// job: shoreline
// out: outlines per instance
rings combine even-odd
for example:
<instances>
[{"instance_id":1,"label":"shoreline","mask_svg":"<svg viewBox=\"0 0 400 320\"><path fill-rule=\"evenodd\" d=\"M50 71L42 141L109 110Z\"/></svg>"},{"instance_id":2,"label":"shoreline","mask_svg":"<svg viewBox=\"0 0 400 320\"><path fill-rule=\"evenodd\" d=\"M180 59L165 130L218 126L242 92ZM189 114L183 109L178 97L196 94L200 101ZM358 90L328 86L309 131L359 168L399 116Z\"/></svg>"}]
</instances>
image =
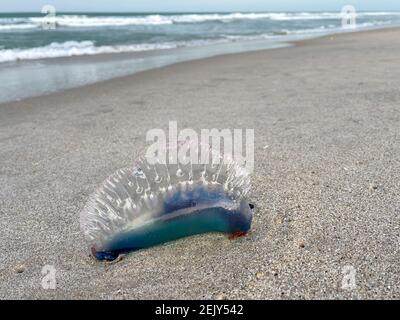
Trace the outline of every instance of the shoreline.
<instances>
[{"instance_id":1,"label":"shoreline","mask_svg":"<svg viewBox=\"0 0 400 320\"><path fill-rule=\"evenodd\" d=\"M316 35L306 34L300 37L288 35L269 40L252 40L240 41L223 44L223 43L205 46L184 47L165 50L156 50L137 52L116 53L63 57L7 62L0 64L4 77L15 77L17 81L27 77L28 81L49 82L38 86L39 93L25 93L26 96L18 97L0 98L0 104L22 101L26 99L54 94L65 91L116 79L132 76L132 75L177 64L222 56L267 50L271 50L300 45L305 42L326 37L352 33L359 33L400 28L400 26L382 26L366 27L356 30L340 30ZM51 87L54 82L61 82L59 78L52 79L52 74L60 72L60 67L79 66L88 68L86 72L93 72L93 67L99 64L109 65L97 79L88 79L72 70L73 78L67 81L78 82L72 85L60 84L61 87ZM35 70L35 66L41 66L33 73L22 76L24 68L30 70ZM22 75L14 75L16 64L18 68L22 70ZM245 45L252 47L252 49L241 49ZM21 92L22 88L16 87L17 92ZM225 46L229 49L217 49ZM133 67L132 71L125 70ZM25 88L28 83L21 85ZM143 62L146 58L150 61ZM62 72L66 73L68 69ZM139 60L136 64L135 60ZM12 71L7 73L4 71ZM3 81L8 81L4 78Z\"/></svg>"},{"instance_id":2,"label":"shoreline","mask_svg":"<svg viewBox=\"0 0 400 320\"><path fill-rule=\"evenodd\" d=\"M0 105L0 229L7 230L0 244L0 299L340 299L400 299L399 203L400 171L399 110L400 99L398 59L400 28L374 31L350 33L310 40L289 48L233 54L180 63L53 94ZM111 174L120 168L130 167L146 148L146 132L153 128L167 129L169 120L177 121L179 129L248 128L255 130L255 165L250 196L256 207L251 233L246 237L231 241L218 234L196 236L130 254L115 264L103 264L93 259L80 231L79 214L91 193ZM47 265L55 266L58 287L54 290L43 290L41 269ZM356 271L356 289L343 289L343 269L349 266Z\"/></svg>"}]
</instances>

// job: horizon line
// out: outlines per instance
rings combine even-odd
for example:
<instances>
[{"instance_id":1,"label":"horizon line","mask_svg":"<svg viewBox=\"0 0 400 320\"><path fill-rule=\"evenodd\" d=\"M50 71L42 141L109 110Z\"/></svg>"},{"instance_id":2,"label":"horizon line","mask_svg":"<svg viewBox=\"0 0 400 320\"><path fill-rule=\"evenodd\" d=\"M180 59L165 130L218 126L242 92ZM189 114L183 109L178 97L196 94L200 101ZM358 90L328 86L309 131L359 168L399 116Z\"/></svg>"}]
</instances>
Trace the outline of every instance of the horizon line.
<instances>
[{"instance_id":1,"label":"horizon line","mask_svg":"<svg viewBox=\"0 0 400 320\"><path fill-rule=\"evenodd\" d=\"M311 13L330 12L340 12L340 10L234 10L210 11L206 10L190 11L182 11L178 10L164 11L165 10L155 11L146 10L144 11L96 11L90 10L86 11L72 10L60 10L59 13L119 13L135 14L144 13L287 13ZM17 13L41 13L41 10L35 11L28 10L26 11L0 11L0 14ZM357 10L357 12L400 12L400 8L396 10Z\"/></svg>"}]
</instances>

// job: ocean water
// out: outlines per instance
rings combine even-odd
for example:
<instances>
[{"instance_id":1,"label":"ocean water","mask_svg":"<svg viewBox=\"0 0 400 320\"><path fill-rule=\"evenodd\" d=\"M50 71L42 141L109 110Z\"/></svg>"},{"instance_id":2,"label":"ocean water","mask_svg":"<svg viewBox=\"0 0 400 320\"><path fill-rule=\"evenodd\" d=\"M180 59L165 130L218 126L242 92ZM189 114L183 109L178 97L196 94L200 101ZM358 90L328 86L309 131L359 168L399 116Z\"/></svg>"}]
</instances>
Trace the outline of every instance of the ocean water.
<instances>
[{"instance_id":1,"label":"ocean water","mask_svg":"<svg viewBox=\"0 0 400 320\"><path fill-rule=\"evenodd\" d=\"M56 91L132 73L181 61L205 57L218 54L277 47L286 41L344 31L342 27L342 15L338 12L276 12L272 13L170 13L166 14L154 13L58 13L54 18L46 18L41 13L7 14L0 14L0 84L0 102L13 100ZM395 25L400 25L400 12L362 12L357 14L356 30ZM117 53L142 53L118 59L98 59L91 61L71 61L67 63L58 63L56 58L94 56L102 56ZM48 29L49 23L55 29ZM31 85L26 89L28 81ZM6 87L3 80L7 81ZM32 79L36 82L32 85Z\"/></svg>"}]
</instances>

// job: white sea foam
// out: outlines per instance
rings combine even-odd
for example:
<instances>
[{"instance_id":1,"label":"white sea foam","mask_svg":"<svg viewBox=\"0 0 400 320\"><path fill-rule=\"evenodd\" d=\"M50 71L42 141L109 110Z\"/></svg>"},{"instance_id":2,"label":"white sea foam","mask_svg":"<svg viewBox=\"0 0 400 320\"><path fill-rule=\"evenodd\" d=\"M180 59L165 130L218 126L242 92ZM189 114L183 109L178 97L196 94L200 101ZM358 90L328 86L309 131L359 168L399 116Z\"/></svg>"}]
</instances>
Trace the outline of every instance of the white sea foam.
<instances>
[{"instance_id":1,"label":"white sea foam","mask_svg":"<svg viewBox=\"0 0 400 320\"><path fill-rule=\"evenodd\" d=\"M269 18L272 20L282 21L301 20L338 20L342 19L343 15L339 12L311 13L303 12L305 13L272 13ZM374 12L369 12L367 13L359 12L355 14L357 18L367 17L380 16L396 16L400 15L400 13Z\"/></svg>"},{"instance_id":2,"label":"white sea foam","mask_svg":"<svg viewBox=\"0 0 400 320\"><path fill-rule=\"evenodd\" d=\"M136 17L122 16L93 17L89 17L84 15L75 16L69 15L62 15L51 18L42 18L40 17L30 18L30 21L34 23L41 24L45 22L49 22L54 23L59 26L70 27L92 27L115 26L142 25L151 25L172 24L172 21L166 16L156 15L140 16Z\"/></svg>"},{"instance_id":3,"label":"white sea foam","mask_svg":"<svg viewBox=\"0 0 400 320\"><path fill-rule=\"evenodd\" d=\"M7 24L5 25L0 25L0 31L16 30L29 29L33 29L38 28L38 25L34 24Z\"/></svg>"},{"instance_id":4,"label":"white sea foam","mask_svg":"<svg viewBox=\"0 0 400 320\"><path fill-rule=\"evenodd\" d=\"M237 20L247 20L266 19L282 21L293 20L312 20L335 19L339 19L341 14L337 13L254 13L232 13L230 14L193 14L171 15L157 15L135 16L110 16L106 17L100 16L95 17L83 15L62 15L51 18L43 18L39 17L33 18L29 18L31 22L38 24L45 22L53 22L59 26L70 27L94 27L117 26L142 25L164 25L182 23L188 23L221 22L229 22Z\"/></svg>"},{"instance_id":5,"label":"white sea foam","mask_svg":"<svg viewBox=\"0 0 400 320\"><path fill-rule=\"evenodd\" d=\"M73 28L78 27L101 27L139 25L164 25L184 23L187 24L193 23L216 22L230 22L238 20L247 20L266 19L276 21L309 20L341 19L341 12L325 12L315 13L305 12L287 13L284 12L280 13L238 13L216 14L195 14L163 15L158 14L129 16L99 16L77 15L58 15L52 18L44 17L12 18L0 18L0 31L5 30L37 28L45 22L52 22L61 27L69 27ZM400 12L361 12L356 14L359 17L384 16L399 16Z\"/></svg>"},{"instance_id":6,"label":"white sea foam","mask_svg":"<svg viewBox=\"0 0 400 320\"><path fill-rule=\"evenodd\" d=\"M218 22L229 22L237 20L245 20L268 19L278 21L303 20L314 20L341 19L342 16L340 12L335 13L333 12L313 13L302 12L298 13L241 13L219 14L193 14L171 15L157 15L135 16L98 16L74 15L63 15L52 18L30 18L30 21L37 24L43 23L44 21L53 22L60 26L69 27L91 27L114 26L143 25L163 25L181 23L200 23L213 21ZM370 16L400 15L400 13L376 12L369 12L367 13L358 13L357 17Z\"/></svg>"},{"instance_id":7,"label":"white sea foam","mask_svg":"<svg viewBox=\"0 0 400 320\"><path fill-rule=\"evenodd\" d=\"M270 33L254 35L221 35L221 39L203 40L175 41L156 43L145 43L126 45L118 45L96 46L93 41L80 41L54 42L46 46L22 49L18 48L14 49L4 49L0 48L0 63L5 62L23 60L30 60L52 58L78 56L116 53L137 52L144 51L172 49L180 47L187 47L198 46L238 41L272 39L277 36L292 35L303 35L320 33L339 32L341 28L334 25L330 25L309 29L293 29L295 30L283 29ZM358 29L366 28L385 24L381 21L374 21L356 25Z\"/></svg>"},{"instance_id":8,"label":"white sea foam","mask_svg":"<svg viewBox=\"0 0 400 320\"><path fill-rule=\"evenodd\" d=\"M89 41L78 41L72 33L70 38L65 39L62 32L59 38L55 38L55 42L41 47L29 47L29 41L24 37L20 40L16 37L15 44L16 48L8 49L1 41L0 56L0 62L27 60L111 53L172 49L183 46L191 46L206 45L212 43L246 40L257 40L268 39L288 35L300 36L305 35L340 31L340 13L325 12L315 13L301 12L297 13L240 13L218 14L188 14L162 15L108 16L68 15L59 15L51 19L46 19L38 17L0 17L0 33L21 30L17 33L27 32L39 28L44 21L53 21L61 28L94 28L85 33L85 38ZM214 33L208 34L210 29L208 25L189 28L189 33L185 35L186 41L181 41L182 37L181 33L174 39L175 33L169 33L169 30L161 30L160 32L168 35L163 42L163 37L154 36L154 31L150 28L143 33L149 37L143 38L142 43L132 44L119 44L118 35L112 37L117 45L101 45L95 42L98 28L115 26L118 32L118 27L138 25L198 24L211 21L222 23L227 23L240 20L256 20L265 18L267 23L260 24L259 32L255 32L253 25L246 27L246 23L236 23L229 28L229 33L225 34L221 32L225 28L220 28ZM384 24L389 24L396 20L395 15L400 16L400 12L365 12L358 15L366 17L362 20L357 20L357 28L373 27ZM34 39L45 39L47 35L35 31ZM301 24L301 30L296 22L291 23L290 20L311 20ZM198 36L198 35L206 40L189 40ZM274 25L274 20L283 22ZM197 33L191 38L193 29ZM338 22L329 21L336 18ZM322 19L328 21L312 21ZM17 48L19 40L22 44ZM31 46L38 42L32 41ZM155 39L161 42L154 43Z\"/></svg>"},{"instance_id":9,"label":"white sea foam","mask_svg":"<svg viewBox=\"0 0 400 320\"><path fill-rule=\"evenodd\" d=\"M135 16L98 16L74 15L62 15L51 18L42 18L40 17L30 18L31 22L38 24L45 22L51 22L55 23L59 26L70 27L91 27L114 26L143 25L164 25L180 23L200 23L210 21L214 21L227 22L235 20L256 19L270 18L272 14L266 13L249 13L247 14L237 13L231 14L193 14L171 15L157 15Z\"/></svg>"}]
</instances>

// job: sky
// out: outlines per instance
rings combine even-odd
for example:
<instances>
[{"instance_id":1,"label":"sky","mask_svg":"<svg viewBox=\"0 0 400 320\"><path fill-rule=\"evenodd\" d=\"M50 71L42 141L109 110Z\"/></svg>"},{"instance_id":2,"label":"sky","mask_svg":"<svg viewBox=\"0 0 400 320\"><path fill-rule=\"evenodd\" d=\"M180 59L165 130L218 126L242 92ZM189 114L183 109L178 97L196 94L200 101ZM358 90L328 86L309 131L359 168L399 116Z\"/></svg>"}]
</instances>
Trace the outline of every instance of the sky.
<instances>
[{"instance_id":1,"label":"sky","mask_svg":"<svg viewBox=\"0 0 400 320\"><path fill-rule=\"evenodd\" d=\"M396 10L400 11L400 0L346 0L276 0L0 0L0 12L17 12L21 11L40 12L42 7L47 4L53 5L57 11L68 11L119 12L123 11L136 12L150 11L155 12L165 11L173 12L180 11L185 12L206 11L210 12L215 11L338 11L345 5L353 5L359 11L385 11Z\"/></svg>"}]
</instances>

